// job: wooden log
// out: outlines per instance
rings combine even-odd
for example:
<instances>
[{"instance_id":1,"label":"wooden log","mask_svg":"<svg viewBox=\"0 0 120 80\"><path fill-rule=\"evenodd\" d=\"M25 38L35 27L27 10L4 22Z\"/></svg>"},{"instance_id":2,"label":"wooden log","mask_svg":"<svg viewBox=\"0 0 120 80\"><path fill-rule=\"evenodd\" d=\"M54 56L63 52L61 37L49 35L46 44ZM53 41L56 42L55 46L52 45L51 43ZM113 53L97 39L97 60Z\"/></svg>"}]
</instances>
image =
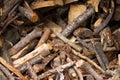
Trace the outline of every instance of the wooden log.
<instances>
[{"instance_id":1,"label":"wooden log","mask_svg":"<svg viewBox=\"0 0 120 80\"><path fill-rule=\"evenodd\" d=\"M39 18L37 14L31 9L27 2L25 2L25 6L23 7L21 6L19 7L19 11L27 18L32 22L37 22Z\"/></svg>"},{"instance_id":2,"label":"wooden log","mask_svg":"<svg viewBox=\"0 0 120 80\"><path fill-rule=\"evenodd\" d=\"M7 0L5 4L4 5L2 11L3 9L2 13L2 17L1 15L0 21L3 21L7 16L9 12L15 5L21 1L22 0Z\"/></svg>"},{"instance_id":3,"label":"wooden log","mask_svg":"<svg viewBox=\"0 0 120 80\"><path fill-rule=\"evenodd\" d=\"M32 4L30 6L33 10L41 8L54 6L57 5L53 2L55 1L36 1L32 2Z\"/></svg>"}]
</instances>

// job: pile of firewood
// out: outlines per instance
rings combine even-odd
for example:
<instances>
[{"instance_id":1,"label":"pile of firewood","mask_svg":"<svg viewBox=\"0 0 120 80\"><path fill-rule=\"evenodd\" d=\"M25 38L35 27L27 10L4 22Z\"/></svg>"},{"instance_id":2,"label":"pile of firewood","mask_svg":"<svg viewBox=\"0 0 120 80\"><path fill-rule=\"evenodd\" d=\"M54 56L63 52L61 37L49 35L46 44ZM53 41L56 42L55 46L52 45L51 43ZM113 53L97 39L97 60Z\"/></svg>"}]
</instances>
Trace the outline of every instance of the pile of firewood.
<instances>
[{"instance_id":1,"label":"pile of firewood","mask_svg":"<svg viewBox=\"0 0 120 80\"><path fill-rule=\"evenodd\" d=\"M120 23L119 25L120 19L119 15L120 13L120 0L115 0L117 1L111 0L0 0L0 80L120 80L120 53L119 55L120 47Z\"/></svg>"}]
</instances>

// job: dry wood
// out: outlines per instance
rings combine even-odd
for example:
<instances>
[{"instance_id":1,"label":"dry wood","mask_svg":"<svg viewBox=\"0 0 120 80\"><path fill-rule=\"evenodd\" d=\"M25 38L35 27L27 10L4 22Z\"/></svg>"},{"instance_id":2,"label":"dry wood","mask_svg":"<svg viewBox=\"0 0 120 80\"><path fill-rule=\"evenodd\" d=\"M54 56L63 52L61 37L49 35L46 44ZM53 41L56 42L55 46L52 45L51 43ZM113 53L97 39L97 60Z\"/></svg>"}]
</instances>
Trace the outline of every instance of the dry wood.
<instances>
[{"instance_id":1,"label":"dry wood","mask_svg":"<svg viewBox=\"0 0 120 80\"><path fill-rule=\"evenodd\" d=\"M111 33L110 27L107 27L103 29L100 33L101 39L101 43L104 47L102 48L106 47L105 48L108 46L109 47L113 46L112 34Z\"/></svg>"},{"instance_id":2,"label":"dry wood","mask_svg":"<svg viewBox=\"0 0 120 80\"><path fill-rule=\"evenodd\" d=\"M37 75L32 67L32 66L28 61L26 64L28 68L28 70L32 79L34 80L38 80Z\"/></svg>"},{"instance_id":3,"label":"dry wood","mask_svg":"<svg viewBox=\"0 0 120 80\"><path fill-rule=\"evenodd\" d=\"M14 60L19 58L26 54L32 50L33 50L36 45L38 41L36 40L34 40L28 44L21 50L17 53L15 55L11 56L11 60L12 58Z\"/></svg>"},{"instance_id":4,"label":"dry wood","mask_svg":"<svg viewBox=\"0 0 120 80\"><path fill-rule=\"evenodd\" d=\"M111 12L110 10L109 14L104 21L105 22L103 22L95 29L94 30L94 34L96 35L107 26L107 25L111 19L113 15L115 6L114 0L111 0Z\"/></svg>"},{"instance_id":5,"label":"dry wood","mask_svg":"<svg viewBox=\"0 0 120 80\"><path fill-rule=\"evenodd\" d=\"M70 7L68 15L68 23L72 22L72 21L80 15L84 13L86 11L87 7L86 5L76 4L72 4L74 5L70 5Z\"/></svg>"},{"instance_id":6,"label":"dry wood","mask_svg":"<svg viewBox=\"0 0 120 80\"><path fill-rule=\"evenodd\" d=\"M68 37L76 28L80 26L81 22L82 23L94 14L94 12L95 12L93 7L91 7L87 9L84 13L80 15L76 18L70 23L69 23L63 31L62 34L66 37Z\"/></svg>"},{"instance_id":7,"label":"dry wood","mask_svg":"<svg viewBox=\"0 0 120 80\"><path fill-rule=\"evenodd\" d=\"M103 52L101 43L97 42L95 42L92 40L93 45L94 49L94 50L96 54L97 59L103 69L106 70L108 67L108 63L109 63L107 58L104 52Z\"/></svg>"},{"instance_id":8,"label":"dry wood","mask_svg":"<svg viewBox=\"0 0 120 80\"><path fill-rule=\"evenodd\" d=\"M103 80L103 79L98 73L97 75L97 71L96 73L92 67L91 67L89 63L85 62L84 61L80 68L82 69L93 76L95 76L93 77L97 80Z\"/></svg>"},{"instance_id":9,"label":"dry wood","mask_svg":"<svg viewBox=\"0 0 120 80\"><path fill-rule=\"evenodd\" d=\"M63 70L72 66L75 64L75 61L70 62L68 63L55 68L47 71L38 76L38 78L39 80L51 75L52 74L53 74L59 71L62 72Z\"/></svg>"},{"instance_id":10,"label":"dry wood","mask_svg":"<svg viewBox=\"0 0 120 80\"><path fill-rule=\"evenodd\" d=\"M49 28L45 29L45 30L43 34L36 47L37 48L38 47L47 41L47 39L48 39L51 32Z\"/></svg>"},{"instance_id":11,"label":"dry wood","mask_svg":"<svg viewBox=\"0 0 120 80\"><path fill-rule=\"evenodd\" d=\"M120 54L118 54L118 64L120 67Z\"/></svg>"},{"instance_id":12,"label":"dry wood","mask_svg":"<svg viewBox=\"0 0 120 80\"><path fill-rule=\"evenodd\" d=\"M80 80L84 80L83 77L81 69L78 69L75 65L74 68L76 72L77 73Z\"/></svg>"},{"instance_id":13,"label":"dry wood","mask_svg":"<svg viewBox=\"0 0 120 80\"><path fill-rule=\"evenodd\" d=\"M64 3L67 4L79 1L80 0L64 0Z\"/></svg>"},{"instance_id":14,"label":"dry wood","mask_svg":"<svg viewBox=\"0 0 120 80\"><path fill-rule=\"evenodd\" d=\"M70 68L68 71L68 73L71 79L74 80L78 80L78 77L74 69L75 68Z\"/></svg>"},{"instance_id":15,"label":"dry wood","mask_svg":"<svg viewBox=\"0 0 120 80\"><path fill-rule=\"evenodd\" d=\"M32 3L30 7L33 9L43 8L46 7L54 6L57 5L53 2L55 1L36 1L32 2Z\"/></svg>"},{"instance_id":16,"label":"dry wood","mask_svg":"<svg viewBox=\"0 0 120 80\"><path fill-rule=\"evenodd\" d=\"M34 69L36 73L44 69L46 66L57 54L52 54L50 55L49 55L45 58L43 59L42 64L36 64L33 66L33 70Z\"/></svg>"},{"instance_id":17,"label":"dry wood","mask_svg":"<svg viewBox=\"0 0 120 80\"><path fill-rule=\"evenodd\" d=\"M19 6L19 11L32 22L37 22L39 18L38 17L38 16L30 7L26 1L25 2L25 6L23 6L25 7Z\"/></svg>"},{"instance_id":18,"label":"dry wood","mask_svg":"<svg viewBox=\"0 0 120 80\"><path fill-rule=\"evenodd\" d=\"M0 21L3 21L7 16L9 12L15 5L21 1L22 0L7 0L6 3L7 4L4 4L3 8L2 15L0 19Z\"/></svg>"},{"instance_id":19,"label":"dry wood","mask_svg":"<svg viewBox=\"0 0 120 80\"><path fill-rule=\"evenodd\" d=\"M8 79L2 71L0 69L0 78L3 80L8 80Z\"/></svg>"},{"instance_id":20,"label":"dry wood","mask_svg":"<svg viewBox=\"0 0 120 80\"><path fill-rule=\"evenodd\" d=\"M6 68L2 65L0 63L0 70L2 70L9 80L16 80L14 78L7 68Z\"/></svg>"},{"instance_id":21,"label":"dry wood","mask_svg":"<svg viewBox=\"0 0 120 80\"><path fill-rule=\"evenodd\" d=\"M75 64L73 67L77 74L80 80L83 80L83 76L81 71ZM67 62L71 62L72 61L68 56L67 61ZM79 65L81 65L80 63ZM76 61L76 63L77 63L77 62Z\"/></svg>"},{"instance_id":22,"label":"dry wood","mask_svg":"<svg viewBox=\"0 0 120 80\"><path fill-rule=\"evenodd\" d=\"M15 68L16 67L17 68L26 62L27 62L31 59L35 58L36 56L40 55L44 57L45 55L50 53L49 50L49 48L47 44L44 44L40 46L36 49L24 56L18 59L13 62Z\"/></svg>"},{"instance_id":23,"label":"dry wood","mask_svg":"<svg viewBox=\"0 0 120 80\"><path fill-rule=\"evenodd\" d=\"M54 3L57 5L63 6L64 5L64 1L62 0L54 0Z\"/></svg>"},{"instance_id":24,"label":"dry wood","mask_svg":"<svg viewBox=\"0 0 120 80\"><path fill-rule=\"evenodd\" d=\"M120 50L120 35L119 37L120 33L120 28L118 28L118 29L114 31L112 35L114 43L115 46L118 51Z\"/></svg>"},{"instance_id":25,"label":"dry wood","mask_svg":"<svg viewBox=\"0 0 120 80\"><path fill-rule=\"evenodd\" d=\"M35 38L40 37L42 34L41 28L36 27L34 30L21 40L10 49L9 48L10 55L14 55L15 54L19 51L26 45Z\"/></svg>"},{"instance_id":26,"label":"dry wood","mask_svg":"<svg viewBox=\"0 0 120 80\"><path fill-rule=\"evenodd\" d=\"M72 50L73 54L87 61L94 66L103 73L106 72L94 62L90 59L88 57L84 56L78 52L77 52L74 50Z\"/></svg>"},{"instance_id":27,"label":"dry wood","mask_svg":"<svg viewBox=\"0 0 120 80\"><path fill-rule=\"evenodd\" d=\"M49 20L47 20L46 25L51 28L51 29L57 37L58 37L66 43L70 45L70 46L76 50L81 52L82 50L82 48L69 40L70 39L65 38L61 33L58 33L60 32L56 30L55 26L60 26L58 25L53 22ZM54 27L53 28L53 26L54 26Z\"/></svg>"},{"instance_id":28,"label":"dry wood","mask_svg":"<svg viewBox=\"0 0 120 80\"><path fill-rule=\"evenodd\" d=\"M87 28L80 28L76 29L73 33L74 35L78 37L83 39L86 38L92 38L93 36L93 34L91 30Z\"/></svg>"},{"instance_id":29,"label":"dry wood","mask_svg":"<svg viewBox=\"0 0 120 80\"><path fill-rule=\"evenodd\" d=\"M14 73L23 80L29 80L23 76L19 71L12 66L7 63L1 56L0 59L0 63L1 63L7 68Z\"/></svg>"}]
</instances>

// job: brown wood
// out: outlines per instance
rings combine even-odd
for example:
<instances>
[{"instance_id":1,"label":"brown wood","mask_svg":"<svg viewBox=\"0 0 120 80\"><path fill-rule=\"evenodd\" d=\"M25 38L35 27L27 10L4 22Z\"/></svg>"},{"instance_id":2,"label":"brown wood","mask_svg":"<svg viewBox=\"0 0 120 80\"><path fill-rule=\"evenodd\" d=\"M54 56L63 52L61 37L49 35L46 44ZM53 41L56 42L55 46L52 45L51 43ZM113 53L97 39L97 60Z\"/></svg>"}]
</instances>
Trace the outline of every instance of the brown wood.
<instances>
[{"instance_id":1,"label":"brown wood","mask_svg":"<svg viewBox=\"0 0 120 80\"><path fill-rule=\"evenodd\" d=\"M0 58L0 63L1 63L7 68L14 73L23 80L29 80L23 76L17 69L10 65L1 57Z\"/></svg>"},{"instance_id":2,"label":"brown wood","mask_svg":"<svg viewBox=\"0 0 120 80\"><path fill-rule=\"evenodd\" d=\"M19 51L26 45L31 41L36 38L41 36L42 34L41 28L36 27L34 30L21 40L10 49L9 48L10 54L10 55L14 55L15 54Z\"/></svg>"},{"instance_id":3,"label":"brown wood","mask_svg":"<svg viewBox=\"0 0 120 80\"><path fill-rule=\"evenodd\" d=\"M29 60L34 58L39 55L44 56L45 56L45 55L50 53L49 50L49 46L48 48L47 44L44 44L40 46L36 49L24 56L18 59L13 62L15 68L16 67L17 68L26 62L30 61Z\"/></svg>"}]
</instances>

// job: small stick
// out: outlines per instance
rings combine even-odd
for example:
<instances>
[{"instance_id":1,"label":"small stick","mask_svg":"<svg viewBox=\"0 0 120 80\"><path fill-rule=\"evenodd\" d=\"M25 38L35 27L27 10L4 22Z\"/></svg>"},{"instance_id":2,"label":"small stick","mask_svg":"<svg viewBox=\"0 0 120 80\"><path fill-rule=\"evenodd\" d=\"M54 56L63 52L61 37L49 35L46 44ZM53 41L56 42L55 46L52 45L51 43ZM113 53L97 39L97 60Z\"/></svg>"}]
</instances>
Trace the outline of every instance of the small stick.
<instances>
[{"instance_id":1,"label":"small stick","mask_svg":"<svg viewBox=\"0 0 120 80\"><path fill-rule=\"evenodd\" d=\"M70 62L68 63L55 68L47 71L38 76L38 80L40 80L48 76L50 76L50 75L55 73L59 71L62 72L63 70L72 66L75 64L75 61Z\"/></svg>"},{"instance_id":2,"label":"small stick","mask_svg":"<svg viewBox=\"0 0 120 80\"><path fill-rule=\"evenodd\" d=\"M0 68L8 78L10 80L15 80L13 76L11 75L13 74L10 74L9 70L2 65L0 63Z\"/></svg>"},{"instance_id":3,"label":"small stick","mask_svg":"<svg viewBox=\"0 0 120 80\"><path fill-rule=\"evenodd\" d=\"M83 14L78 16L78 17L73 20L73 22L69 23L63 31L62 34L66 37L67 37L78 27L80 27L78 26L82 23L94 14L95 11L93 7L91 7L87 9Z\"/></svg>"},{"instance_id":4,"label":"small stick","mask_svg":"<svg viewBox=\"0 0 120 80\"><path fill-rule=\"evenodd\" d=\"M95 30L94 28L94 34L97 35L100 31L104 29L111 19L113 15L115 6L114 0L111 0L111 10L109 14L105 20L105 21L100 24Z\"/></svg>"},{"instance_id":5,"label":"small stick","mask_svg":"<svg viewBox=\"0 0 120 80\"><path fill-rule=\"evenodd\" d=\"M15 68L16 67L17 68L23 64L31 59L32 59L39 55L44 56L45 56L45 55L50 53L49 50L50 50L47 44L44 44L40 46L36 49L24 56L18 59L13 62Z\"/></svg>"},{"instance_id":6,"label":"small stick","mask_svg":"<svg viewBox=\"0 0 120 80\"><path fill-rule=\"evenodd\" d=\"M14 60L17 59L24 55L32 50L33 50L36 45L38 41L39 40L34 40L28 44L21 50L19 52L12 56L10 57Z\"/></svg>"},{"instance_id":7,"label":"small stick","mask_svg":"<svg viewBox=\"0 0 120 80\"><path fill-rule=\"evenodd\" d=\"M80 52L82 51L82 48L79 46L72 42L61 34L61 33L58 32L53 29L52 30L55 34L55 35L65 42L66 43L70 45L71 47Z\"/></svg>"},{"instance_id":8,"label":"small stick","mask_svg":"<svg viewBox=\"0 0 120 80\"><path fill-rule=\"evenodd\" d=\"M2 17L1 15L0 21L3 21L7 16L9 12L15 5L21 1L22 0L7 0L7 1L4 5L2 11L3 9L2 13Z\"/></svg>"},{"instance_id":9,"label":"small stick","mask_svg":"<svg viewBox=\"0 0 120 80\"><path fill-rule=\"evenodd\" d=\"M32 67L32 66L28 61L26 64L28 68L28 70L32 79L34 80L38 80L38 79L37 75Z\"/></svg>"},{"instance_id":10,"label":"small stick","mask_svg":"<svg viewBox=\"0 0 120 80\"><path fill-rule=\"evenodd\" d=\"M1 63L7 68L14 73L23 80L29 80L23 76L19 71L12 66L7 63L1 56L0 59L0 63Z\"/></svg>"},{"instance_id":11,"label":"small stick","mask_svg":"<svg viewBox=\"0 0 120 80\"><path fill-rule=\"evenodd\" d=\"M76 72L77 73L80 80L84 80L83 77L83 76L80 69L78 69L75 65L74 68Z\"/></svg>"},{"instance_id":12,"label":"small stick","mask_svg":"<svg viewBox=\"0 0 120 80\"><path fill-rule=\"evenodd\" d=\"M49 20L47 20L46 23L47 26L51 28L50 29L54 32L54 34L66 43L70 45L71 47L80 52L82 51L82 48L69 40L56 30L56 28L54 28L55 26L58 27L60 25L58 25L53 22Z\"/></svg>"},{"instance_id":13,"label":"small stick","mask_svg":"<svg viewBox=\"0 0 120 80\"><path fill-rule=\"evenodd\" d=\"M89 63L83 61L82 65L79 67L82 69L86 72L92 75L92 77L93 75L95 79L98 80L103 80L103 78L94 71L94 70Z\"/></svg>"},{"instance_id":14,"label":"small stick","mask_svg":"<svg viewBox=\"0 0 120 80\"><path fill-rule=\"evenodd\" d=\"M86 28L80 28L82 27L78 28L73 32L74 35L78 37L83 39L88 38L92 38L93 37L93 33L90 29Z\"/></svg>"},{"instance_id":15,"label":"small stick","mask_svg":"<svg viewBox=\"0 0 120 80\"><path fill-rule=\"evenodd\" d=\"M8 79L5 74L6 73L2 73L4 72L0 70L0 79L3 80L8 80Z\"/></svg>"},{"instance_id":16,"label":"small stick","mask_svg":"<svg viewBox=\"0 0 120 80\"><path fill-rule=\"evenodd\" d=\"M19 9L20 12L32 22L37 22L39 18L37 14L32 10L26 1L25 2L24 6L25 5L24 7L20 6Z\"/></svg>"},{"instance_id":17,"label":"small stick","mask_svg":"<svg viewBox=\"0 0 120 80\"><path fill-rule=\"evenodd\" d=\"M57 5L63 6L64 5L64 1L62 0L54 0L54 3Z\"/></svg>"},{"instance_id":18,"label":"small stick","mask_svg":"<svg viewBox=\"0 0 120 80\"><path fill-rule=\"evenodd\" d=\"M57 6L56 5L54 2L55 1L49 1L51 0L47 1L36 1L32 2L32 4L30 6L33 10L45 7Z\"/></svg>"},{"instance_id":19,"label":"small stick","mask_svg":"<svg viewBox=\"0 0 120 80\"><path fill-rule=\"evenodd\" d=\"M84 56L78 52L77 52L74 50L72 50L73 54L87 61L94 66L103 73L106 72L94 62L90 59L88 57Z\"/></svg>"},{"instance_id":20,"label":"small stick","mask_svg":"<svg viewBox=\"0 0 120 80\"><path fill-rule=\"evenodd\" d=\"M94 50L96 54L97 59L100 64L100 65L105 71L108 67L108 63L109 63L107 58L105 54L102 49L102 46L100 42L95 42L92 40L93 45L94 49Z\"/></svg>"},{"instance_id":21,"label":"small stick","mask_svg":"<svg viewBox=\"0 0 120 80\"><path fill-rule=\"evenodd\" d=\"M46 42L47 38L48 39L51 32L49 28L45 29L45 30L41 38L36 47L36 48L40 46L41 45Z\"/></svg>"},{"instance_id":22,"label":"small stick","mask_svg":"<svg viewBox=\"0 0 120 80\"><path fill-rule=\"evenodd\" d=\"M75 64L73 67L77 74L80 80L84 80L83 77L83 76L80 69L78 69L78 68ZM67 61L67 62L71 62L72 61L68 56ZM80 63L79 65L81 65ZM77 63L77 62L76 61L76 63Z\"/></svg>"},{"instance_id":23,"label":"small stick","mask_svg":"<svg viewBox=\"0 0 120 80\"><path fill-rule=\"evenodd\" d=\"M33 70L34 69L36 73L44 69L46 66L57 54L51 54L49 55L45 58L43 59L42 64L36 64L33 66Z\"/></svg>"},{"instance_id":24,"label":"small stick","mask_svg":"<svg viewBox=\"0 0 120 80\"><path fill-rule=\"evenodd\" d=\"M9 48L10 55L14 55L15 54L19 51L26 45L35 38L38 37L40 37L42 34L41 28L36 27L34 30L21 40L10 49Z\"/></svg>"}]
</instances>

